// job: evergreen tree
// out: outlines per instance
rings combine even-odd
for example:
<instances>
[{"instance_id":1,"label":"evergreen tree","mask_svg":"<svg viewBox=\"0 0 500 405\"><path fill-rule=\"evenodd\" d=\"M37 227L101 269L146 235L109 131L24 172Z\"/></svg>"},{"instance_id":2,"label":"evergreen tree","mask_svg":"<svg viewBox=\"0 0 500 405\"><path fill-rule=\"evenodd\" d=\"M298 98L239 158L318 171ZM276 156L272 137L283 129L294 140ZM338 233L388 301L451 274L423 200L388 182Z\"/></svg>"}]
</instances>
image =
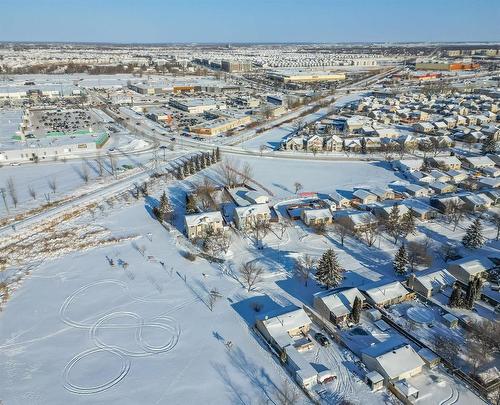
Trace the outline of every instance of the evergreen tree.
<instances>
[{"instance_id":1,"label":"evergreen tree","mask_svg":"<svg viewBox=\"0 0 500 405\"><path fill-rule=\"evenodd\" d=\"M177 178L180 180L184 179L184 173L182 165L181 167L180 165L177 169Z\"/></svg>"},{"instance_id":2,"label":"evergreen tree","mask_svg":"<svg viewBox=\"0 0 500 405\"><path fill-rule=\"evenodd\" d=\"M469 309L473 308L476 296L476 288L475 281L473 280L471 281L470 281L467 287L465 298L465 307Z\"/></svg>"},{"instance_id":3,"label":"evergreen tree","mask_svg":"<svg viewBox=\"0 0 500 405\"><path fill-rule=\"evenodd\" d=\"M482 233L482 225L479 217L477 217L472 224L468 227L464 236L462 240L463 245L467 248L471 249L475 249L479 248L483 245L485 241L484 237Z\"/></svg>"},{"instance_id":4,"label":"evergreen tree","mask_svg":"<svg viewBox=\"0 0 500 405\"><path fill-rule=\"evenodd\" d=\"M206 159L206 155L207 154L203 153L202 154L200 157L200 161L201 169L205 169L207 166Z\"/></svg>"},{"instance_id":5,"label":"evergreen tree","mask_svg":"<svg viewBox=\"0 0 500 405\"><path fill-rule=\"evenodd\" d=\"M191 174L190 171L190 166L189 161L185 161L183 164L183 172L185 177L189 176Z\"/></svg>"},{"instance_id":6,"label":"evergreen tree","mask_svg":"<svg viewBox=\"0 0 500 405\"><path fill-rule=\"evenodd\" d=\"M218 163L221 159L221 155L219 147L216 148L215 158L216 156L216 160Z\"/></svg>"},{"instance_id":7,"label":"evergreen tree","mask_svg":"<svg viewBox=\"0 0 500 405\"><path fill-rule=\"evenodd\" d=\"M396 274L401 275L402 275L406 274L409 263L408 257L404 243L399 249L395 256L393 263L394 271L395 269Z\"/></svg>"},{"instance_id":8,"label":"evergreen tree","mask_svg":"<svg viewBox=\"0 0 500 405\"><path fill-rule=\"evenodd\" d=\"M480 299L481 295L482 287L483 283L483 279L480 277L476 277L474 281L475 292L476 292L474 299L476 300Z\"/></svg>"},{"instance_id":9,"label":"evergreen tree","mask_svg":"<svg viewBox=\"0 0 500 405\"><path fill-rule=\"evenodd\" d=\"M201 166L200 156L198 155L196 155L194 159L195 167L195 168L197 172L201 170L202 167Z\"/></svg>"},{"instance_id":10,"label":"evergreen tree","mask_svg":"<svg viewBox=\"0 0 500 405\"><path fill-rule=\"evenodd\" d=\"M416 233L416 226L414 213L412 208L410 208L406 213L402 215L400 223L401 236L405 237L411 234L412 235Z\"/></svg>"},{"instance_id":11,"label":"evergreen tree","mask_svg":"<svg viewBox=\"0 0 500 405\"><path fill-rule=\"evenodd\" d=\"M366 139L363 137L362 137L360 142L361 146L361 152L362 154L366 154L367 153L366 144Z\"/></svg>"},{"instance_id":12,"label":"evergreen tree","mask_svg":"<svg viewBox=\"0 0 500 405\"><path fill-rule=\"evenodd\" d=\"M192 175L196 173L196 165L194 160L193 157L190 161L189 166L189 173Z\"/></svg>"},{"instance_id":13,"label":"evergreen tree","mask_svg":"<svg viewBox=\"0 0 500 405\"><path fill-rule=\"evenodd\" d=\"M322 256L318 262L316 274L316 280L321 284L329 288L335 287L339 285L343 279L343 275L344 269L340 265L338 261L337 257L335 253L332 249L328 249Z\"/></svg>"},{"instance_id":14,"label":"evergreen tree","mask_svg":"<svg viewBox=\"0 0 500 405\"><path fill-rule=\"evenodd\" d=\"M400 210L398 204L395 204L392 208L385 224L385 228L387 233L394 238L394 244L396 244L399 238L401 229L400 224Z\"/></svg>"},{"instance_id":15,"label":"evergreen tree","mask_svg":"<svg viewBox=\"0 0 500 405\"><path fill-rule=\"evenodd\" d=\"M462 304L462 295L460 287L455 283L453 286L453 289L449 299L448 306L453 307L460 307Z\"/></svg>"},{"instance_id":16,"label":"evergreen tree","mask_svg":"<svg viewBox=\"0 0 500 405\"><path fill-rule=\"evenodd\" d=\"M207 168L208 167L212 164L211 159L210 153L209 154L208 152L204 153L205 164Z\"/></svg>"},{"instance_id":17,"label":"evergreen tree","mask_svg":"<svg viewBox=\"0 0 500 405\"><path fill-rule=\"evenodd\" d=\"M355 324L359 323L361 314L362 306L362 301L357 295L354 300L351 315L351 319Z\"/></svg>"},{"instance_id":18,"label":"evergreen tree","mask_svg":"<svg viewBox=\"0 0 500 405\"><path fill-rule=\"evenodd\" d=\"M165 192L163 192L160 198L160 203L158 209L160 216L161 220L163 220L166 216L170 217L170 216L173 211L173 209L167 196Z\"/></svg>"},{"instance_id":19,"label":"evergreen tree","mask_svg":"<svg viewBox=\"0 0 500 405\"><path fill-rule=\"evenodd\" d=\"M490 154L495 154L497 151L497 144L495 140L495 137L493 133L490 133L486 139L484 141L482 145L481 151L483 155Z\"/></svg>"},{"instance_id":20,"label":"evergreen tree","mask_svg":"<svg viewBox=\"0 0 500 405\"><path fill-rule=\"evenodd\" d=\"M215 150L212 150L211 157L211 164L215 164L217 160L216 155L216 154Z\"/></svg>"}]
</instances>

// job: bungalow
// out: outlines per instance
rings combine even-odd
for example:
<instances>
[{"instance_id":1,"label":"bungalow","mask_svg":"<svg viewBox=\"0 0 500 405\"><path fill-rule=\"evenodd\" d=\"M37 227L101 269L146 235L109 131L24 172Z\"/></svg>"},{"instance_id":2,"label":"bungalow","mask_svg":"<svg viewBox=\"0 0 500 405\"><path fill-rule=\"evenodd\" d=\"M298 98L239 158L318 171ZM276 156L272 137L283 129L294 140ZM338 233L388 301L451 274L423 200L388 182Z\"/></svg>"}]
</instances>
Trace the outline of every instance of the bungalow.
<instances>
[{"instance_id":1,"label":"bungalow","mask_svg":"<svg viewBox=\"0 0 500 405\"><path fill-rule=\"evenodd\" d=\"M437 194L444 194L453 192L456 190L456 186L452 184L444 183L437 181L435 182L430 184L430 188Z\"/></svg>"},{"instance_id":2,"label":"bungalow","mask_svg":"<svg viewBox=\"0 0 500 405\"><path fill-rule=\"evenodd\" d=\"M405 172L407 171L411 172L413 171L420 170L423 164L423 159L404 159L402 160L397 160L392 162L392 165L395 170L397 170Z\"/></svg>"},{"instance_id":3,"label":"bungalow","mask_svg":"<svg viewBox=\"0 0 500 405\"><path fill-rule=\"evenodd\" d=\"M265 204L269 203L269 196L266 195L257 191L248 191L243 197L251 203L254 204Z\"/></svg>"},{"instance_id":4,"label":"bungalow","mask_svg":"<svg viewBox=\"0 0 500 405\"><path fill-rule=\"evenodd\" d=\"M450 170L456 170L460 169L462 162L455 156L446 156L442 157L434 157L430 158L430 161L434 166Z\"/></svg>"},{"instance_id":5,"label":"bungalow","mask_svg":"<svg viewBox=\"0 0 500 405\"><path fill-rule=\"evenodd\" d=\"M302 210L301 217L302 221L308 226L315 226L331 224L332 222L332 214L329 208L319 208L317 209L306 209Z\"/></svg>"},{"instance_id":6,"label":"bungalow","mask_svg":"<svg viewBox=\"0 0 500 405\"><path fill-rule=\"evenodd\" d=\"M495 177L500 177L500 168L496 166L492 167L486 167L482 169L482 171L486 176L497 178Z\"/></svg>"},{"instance_id":7,"label":"bungalow","mask_svg":"<svg viewBox=\"0 0 500 405\"><path fill-rule=\"evenodd\" d=\"M350 207L351 203L350 200L338 193L339 192L334 191L328 196L330 200L332 200L338 208L346 208Z\"/></svg>"},{"instance_id":8,"label":"bungalow","mask_svg":"<svg viewBox=\"0 0 500 405\"><path fill-rule=\"evenodd\" d=\"M480 195L484 194L492 200L492 205L496 205L500 204L500 190L493 189L491 190L486 190Z\"/></svg>"},{"instance_id":9,"label":"bungalow","mask_svg":"<svg viewBox=\"0 0 500 405\"><path fill-rule=\"evenodd\" d=\"M498 154L488 154L487 157L494 161L497 166L500 166L500 155Z\"/></svg>"},{"instance_id":10,"label":"bungalow","mask_svg":"<svg viewBox=\"0 0 500 405\"><path fill-rule=\"evenodd\" d=\"M462 159L462 165L464 168L473 169L477 169L477 170L486 168L487 167L493 167L495 166L495 162L488 157L486 156L480 156L468 157L464 156Z\"/></svg>"},{"instance_id":11,"label":"bungalow","mask_svg":"<svg viewBox=\"0 0 500 405\"><path fill-rule=\"evenodd\" d=\"M483 194L474 194L469 194L459 196L464 203L464 204L467 209L474 212L481 211L485 211L491 207L492 201L487 195Z\"/></svg>"},{"instance_id":12,"label":"bungalow","mask_svg":"<svg viewBox=\"0 0 500 405\"><path fill-rule=\"evenodd\" d=\"M464 204L462 200L457 196L435 196L437 197L432 197L430 200L430 205L435 208L439 211L444 214L447 214L449 211L451 206L455 205L455 204L459 205L463 205Z\"/></svg>"},{"instance_id":13,"label":"bungalow","mask_svg":"<svg viewBox=\"0 0 500 405\"><path fill-rule=\"evenodd\" d=\"M215 232L223 230L223 219L221 213L217 211L218 212L206 212L197 214L187 215L185 217L185 231L188 238L192 240L199 238L204 237L208 229L214 230Z\"/></svg>"},{"instance_id":14,"label":"bungalow","mask_svg":"<svg viewBox=\"0 0 500 405\"><path fill-rule=\"evenodd\" d=\"M442 182L444 183L449 181L450 179L450 177L445 173L444 173L439 170L434 169L430 171L430 175L438 182Z\"/></svg>"},{"instance_id":15,"label":"bungalow","mask_svg":"<svg viewBox=\"0 0 500 405\"><path fill-rule=\"evenodd\" d=\"M236 227L241 230L246 230L253 224L260 222L269 222L271 217L271 213L269 207L265 204L253 204L248 206L238 207L235 208L233 217Z\"/></svg>"},{"instance_id":16,"label":"bungalow","mask_svg":"<svg viewBox=\"0 0 500 405\"><path fill-rule=\"evenodd\" d=\"M361 204L366 205L375 203L377 200L377 196L363 189L358 189L354 191L353 196L353 201L358 203Z\"/></svg>"},{"instance_id":17,"label":"bungalow","mask_svg":"<svg viewBox=\"0 0 500 405\"><path fill-rule=\"evenodd\" d=\"M370 227L376 226L378 222L377 218L370 212L350 211L340 211L335 213L335 221L341 224L347 228L354 232L360 232Z\"/></svg>"},{"instance_id":18,"label":"bungalow","mask_svg":"<svg viewBox=\"0 0 500 405\"><path fill-rule=\"evenodd\" d=\"M499 188L500 186L500 178L486 177L482 177L477 180L477 184L479 188L483 189L484 188Z\"/></svg>"},{"instance_id":19,"label":"bungalow","mask_svg":"<svg viewBox=\"0 0 500 405\"><path fill-rule=\"evenodd\" d=\"M412 180L424 186L429 184L435 181L435 178L429 174L426 173L421 171L413 171L415 172L408 173L407 177L411 180Z\"/></svg>"},{"instance_id":20,"label":"bungalow","mask_svg":"<svg viewBox=\"0 0 500 405\"><path fill-rule=\"evenodd\" d=\"M396 382L420 374L425 363L410 345L406 344L399 338L390 338L386 340L375 344L362 350L361 359L369 371L376 371L383 376L385 382Z\"/></svg>"},{"instance_id":21,"label":"bungalow","mask_svg":"<svg viewBox=\"0 0 500 405\"><path fill-rule=\"evenodd\" d=\"M470 257L466 257L449 263L447 269L451 275L453 275L457 280L466 285L472 280L478 277L485 278L487 271L494 267L493 263L489 259L485 258L471 259Z\"/></svg>"},{"instance_id":22,"label":"bungalow","mask_svg":"<svg viewBox=\"0 0 500 405\"><path fill-rule=\"evenodd\" d=\"M415 217L422 221L433 219L437 217L437 211L427 204L426 204L421 201L417 200L408 199L403 201L403 204L410 209L414 217Z\"/></svg>"},{"instance_id":23,"label":"bungalow","mask_svg":"<svg viewBox=\"0 0 500 405\"><path fill-rule=\"evenodd\" d=\"M329 291L316 293L314 296L314 307L320 315L337 325L343 325L347 322L352 311L352 307L355 299L357 296L364 304L365 298L361 292L356 288L351 288L338 292L333 292Z\"/></svg>"},{"instance_id":24,"label":"bungalow","mask_svg":"<svg viewBox=\"0 0 500 405\"><path fill-rule=\"evenodd\" d=\"M413 298L413 294L408 291L400 282L396 281L368 289L361 289L366 296L368 302L376 306L381 307L387 306L399 303Z\"/></svg>"},{"instance_id":25,"label":"bungalow","mask_svg":"<svg viewBox=\"0 0 500 405\"><path fill-rule=\"evenodd\" d=\"M409 210L405 205L401 205L396 203L388 204L381 204L379 203L373 207L373 213L379 218L384 219L388 218L392 210L395 205L398 205L400 215L406 214Z\"/></svg>"},{"instance_id":26,"label":"bungalow","mask_svg":"<svg viewBox=\"0 0 500 405\"><path fill-rule=\"evenodd\" d=\"M433 132L435 127L429 122L424 122L426 121L422 122L414 123L413 128L415 132L425 133L429 133Z\"/></svg>"},{"instance_id":27,"label":"bungalow","mask_svg":"<svg viewBox=\"0 0 500 405\"><path fill-rule=\"evenodd\" d=\"M411 196L417 198L419 198L424 197L428 195L428 189L418 185L412 184L410 184L405 186L405 192Z\"/></svg>"},{"instance_id":28,"label":"bungalow","mask_svg":"<svg viewBox=\"0 0 500 405\"><path fill-rule=\"evenodd\" d=\"M389 188L374 187L368 189L369 192L377 196L378 201L390 200L395 198L395 194L393 190Z\"/></svg>"},{"instance_id":29,"label":"bungalow","mask_svg":"<svg viewBox=\"0 0 500 405\"><path fill-rule=\"evenodd\" d=\"M446 172L446 174L450 177L450 181L455 184L458 184L464 181L468 178L468 174L464 171L462 170L458 170L452 169Z\"/></svg>"},{"instance_id":30,"label":"bungalow","mask_svg":"<svg viewBox=\"0 0 500 405\"><path fill-rule=\"evenodd\" d=\"M420 276L416 276L414 273L409 276L407 283L408 287L414 291L419 293L424 296L428 298L435 294L443 289L448 286L452 286L456 279L446 270L439 270L428 274Z\"/></svg>"}]
</instances>

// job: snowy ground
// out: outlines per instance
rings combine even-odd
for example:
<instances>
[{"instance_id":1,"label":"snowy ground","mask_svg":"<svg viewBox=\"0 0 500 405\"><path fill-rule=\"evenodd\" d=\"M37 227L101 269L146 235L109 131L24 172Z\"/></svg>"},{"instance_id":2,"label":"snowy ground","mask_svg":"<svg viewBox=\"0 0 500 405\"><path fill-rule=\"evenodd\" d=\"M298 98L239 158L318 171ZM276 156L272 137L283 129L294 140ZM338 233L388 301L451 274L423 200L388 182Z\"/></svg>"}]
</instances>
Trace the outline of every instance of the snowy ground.
<instances>
[{"instance_id":1,"label":"snowy ground","mask_svg":"<svg viewBox=\"0 0 500 405\"><path fill-rule=\"evenodd\" d=\"M168 403L174 404L197 403L201 391L207 404L238 403L253 404L270 402L285 379L292 380L249 327L256 321L252 303L263 303L262 312L277 306L311 304L312 294L320 289L312 280L306 288L292 273L294 261L299 254L309 253L317 257L330 247L335 249L343 266L348 270L346 284L357 284L394 276L391 263L396 247L386 238L371 248L355 239L349 239L343 249L335 235L315 236L298 223L279 238L271 233L265 238L263 250L256 250L252 240L238 232L233 234L233 244L224 270L201 259L191 262L181 255L189 246L175 228L169 232L153 218L151 211L162 190L159 186L147 199L115 205L98 212L95 218L85 214L72 225L92 222L116 237L137 236L132 240L68 254L53 260L48 259L23 277L4 308L0 332L0 399L7 404L45 403L124 403ZM306 191L326 193L336 190L352 190L353 186L370 185L384 186L398 177L384 165L361 162L317 162L249 157L242 159L252 165L255 177L274 194L273 201L294 198L293 182L300 181ZM355 372L355 357L335 346L308 351L311 361L334 369L340 376L328 389L326 404L342 397L361 403L384 403L386 393L371 394ZM234 275L240 264L253 259L265 268L264 281L248 294ZM178 206L184 203L184 192L204 175L217 179L215 171L210 169L180 183L174 182L167 187L172 202ZM431 238L457 240L464 234L462 226L455 232L440 223L422 226ZM208 292L215 287L222 295L211 312L207 304ZM497 245L490 243L484 249L498 249ZM233 345L229 351L226 344L229 340Z\"/></svg>"}]
</instances>

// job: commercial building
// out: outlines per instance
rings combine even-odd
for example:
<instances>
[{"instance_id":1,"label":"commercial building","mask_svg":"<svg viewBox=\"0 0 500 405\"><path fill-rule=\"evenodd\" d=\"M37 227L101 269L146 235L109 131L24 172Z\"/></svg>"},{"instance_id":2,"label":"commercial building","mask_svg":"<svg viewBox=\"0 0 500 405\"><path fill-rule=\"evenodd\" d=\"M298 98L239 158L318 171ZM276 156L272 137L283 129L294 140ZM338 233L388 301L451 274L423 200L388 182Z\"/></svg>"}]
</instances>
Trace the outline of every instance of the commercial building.
<instances>
[{"instance_id":1,"label":"commercial building","mask_svg":"<svg viewBox=\"0 0 500 405\"><path fill-rule=\"evenodd\" d=\"M222 109L226 108L225 104L219 103L218 104L216 100L210 99L191 98L193 99L171 99L168 104L173 107L192 114L201 114L207 111L218 109Z\"/></svg>"},{"instance_id":2,"label":"commercial building","mask_svg":"<svg viewBox=\"0 0 500 405\"><path fill-rule=\"evenodd\" d=\"M439 62L418 62L414 65L416 70L426 70L449 71L455 71L464 70L466 71L479 69L480 65L476 63L461 63Z\"/></svg>"},{"instance_id":3,"label":"commercial building","mask_svg":"<svg viewBox=\"0 0 500 405\"><path fill-rule=\"evenodd\" d=\"M226 72L233 73L244 72L248 72L252 70L252 63L250 62L242 61L228 60L225 60L221 61L221 70Z\"/></svg>"},{"instance_id":4,"label":"commercial building","mask_svg":"<svg viewBox=\"0 0 500 405\"><path fill-rule=\"evenodd\" d=\"M251 122L251 117L247 115L241 115L239 116L227 117L223 117L219 118L195 125L190 127L190 131L197 134L205 136L215 136L221 133L229 131L240 126L247 125Z\"/></svg>"},{"instance_id":5,"label":"commercial building","mask_svg":"<svg viewBox=\"0 0 500 405\"><path fill-rule=\"evenodd\" d=\"M289 82L300 83L317 82L338 81L347 79L345 73L338 72L320 71L310 71L292 70L287 71L279 71L269 72L268 76L270 79L285 83L291 83Z\"/></svg>"}]
</instances>

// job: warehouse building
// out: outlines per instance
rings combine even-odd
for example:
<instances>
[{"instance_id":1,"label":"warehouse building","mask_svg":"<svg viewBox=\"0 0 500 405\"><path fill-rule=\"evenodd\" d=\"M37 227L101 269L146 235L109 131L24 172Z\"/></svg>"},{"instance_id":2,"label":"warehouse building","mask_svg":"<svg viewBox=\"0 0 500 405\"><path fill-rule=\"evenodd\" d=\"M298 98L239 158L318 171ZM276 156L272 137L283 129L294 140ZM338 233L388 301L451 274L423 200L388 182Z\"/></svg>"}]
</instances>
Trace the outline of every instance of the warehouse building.
<instances>
[{"instance_id":1,"label":"warehouse building","mask_svg":"<svg viewBox=\"0 0 500 405\"><path fill-rule=\"evenodd\" d=\"M288 83L292 82L297 83L320 82L333 81L339 81L347 79L345 73L334 72L324 71L310 71L292 70L287 71L276 71L268 73L268 77L273 80L280 81L278 82Z\"/></svg>"}]
</instances>

